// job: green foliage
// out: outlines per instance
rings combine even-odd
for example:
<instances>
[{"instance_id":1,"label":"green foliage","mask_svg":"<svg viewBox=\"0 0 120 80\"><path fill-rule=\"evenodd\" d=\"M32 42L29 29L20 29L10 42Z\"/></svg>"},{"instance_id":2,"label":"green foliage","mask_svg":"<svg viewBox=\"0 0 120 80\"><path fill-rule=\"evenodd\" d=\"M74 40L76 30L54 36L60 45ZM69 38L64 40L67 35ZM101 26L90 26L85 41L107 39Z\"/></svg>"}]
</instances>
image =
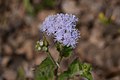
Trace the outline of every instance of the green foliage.
<instances>
[{"instance_id":1,"label":"green foliage","mask_svg":"<svg viewBox=\"0 0 120 80\"><path fill-rule=\"evenodd\" d=\"M40 11L44 9L51 9L55 7L56 5L55 0L42 0L41 3L34 6L35 12L35 13L39 13L37 12Z\"/></svg>"},{"instance_id":2,"label":"green foliage","mask_svg":"<svg viewBox=\"0 0 120 80\"><path fill-rule=\"evenodd\" d=\"M60 52L60 56L63 57L67 57L71 55L72 53L72 48L70 47L65 46L59 43L57 43L56 47L59 52Z\"/></svg>"},{"instance_id":3,"label":"green foliage","mask_svg":"<svg viewBox=\"0 0 120 80\"><path fill-rule=\"evenodd\" d=\"M72 53L72 48L70 47L65 46L62 44L58 42L56 45L56 47L58 51L60 54L58 61L56 62L52 56L51 57L51 53L50 53L48 48L49 44L45 36L43 36L43 41L41 40L42 41L37 41L35 48L39 51L41 51L41 50L46 52L48 56L37 68L36 66L35 73L35 80L54 80L54 76L55 78L56 76L57 80L68 80L75 77L75 76L80 75L80 76L85 78L89 80L93 80L91 73L92 67L91 69L91 65L86 63L82 63L77 59L76 59L69 65L68 70L67 70L63 72L58 75L58 70L60 67L59 65L63 57L67 57L71 55Z\"/></svg>"},{"instance_id":4,"label":"green foliage","mask_svg":"<svg viewBox=\"0 0 120 80\"><path fill-rule=\"evenodd\" d=\"M23 68L21 67L18 68L17 76L17 80L26 80L25 77L25 73Z\"/></svg>"},{"instance_id":5,"label":"green foliage","mask_svg":"<svg viewBox=\"0 0 120 80\"><path fill-rule=\"evenodd\" d=\"M109 24L113 21L111 19L106 17L104 14L105 13L99 13L98 17L100 21L104 24Z\"/></svg>"},{"instance_id":6,"label":"green foliage","mask_svg":"<svg viewBox=\"0 0 120 80\"><path fill-rule=\"evenodd\" d=\"M62 52L62 56L67 57L71 55L72 53L72 48L71 47L63 46Z\"/></svg>"},{"instance_id":7,"label":"green foliage","mask_svg":"<svg viewBox=\"0 0 120 80\"><path fill-rule=\"evenodd\" d=\"M67 80L68 78L69 76L70 78L70 72L68 71L64 71L64 72L60 74L58 80Z\"/></svg>"},{"instance_id":8,"label":"green foliage","mask_svg":"<svg viewBox=\"0 0 120 80\"><path fill-rule=\"evenodd\" d=\"M91 72L92 69L90 64L85 63L82 65L82 69L81 76L82 76L88 79L89 80L93 80Z\"/></svg>"},{"instance_id":9,"label":"green foliage","mask_svg":"<svg viewBox=\"0 0 120 80\"><path fill-rule=\"evenodd\" d=\"M27 13L33 15L34 13L33 14L34 10L34 9L30 2L30 0L23 0L23 2L25 9Z\"/></svg>"},{"instance_id":10,"label":"green foliage","mask_svg":"<svg viewBox=\"0 0 120 80\"><path fill-rule=\"evenodd\" d=\"M65 71L59 75L59 80L66 80L66 79L74 76L79 73L80 69L81 70L79 61L78 60L74 60L70 65L67 71Z\"/></svg>"},{"instance_id":11,"label":"green foliage","mask_svg":"<svg viewBox=\"0 0 120 80\"><path fill-rule=\"evenodd\" d=\"M79 62L80 61L76 59L76 60L73 61L70 65L67 71L65 71L59 75L59 80L67 80L65 79L70 78L76 75L81 75L83 77L87 78L89 80L93 80L92 77L91 72L90 74L91 68L92 67L88 64L87 63L83 64Z\"/></svg>"},{"instance_id":12,"label":"green foliage","mask_svg":"<svg viewBox=\"0 0 120 80\"><path fill-rule=\"evenodd\" d=\"M51 9L49 8L53 8L57 5L56 4L55 0L41 0L41 2L37 4L33 5L35 4L30 3L30 0L23 0L23 4L27 13L32 16L34 16L41 10L48 8Z\"/></svg>"},{"instance_id":13,"label":"green foliage","mask_svg":"<svg viewBox=\"0 0 120 80\"><path fill-rule=\"evenodd\" d=\"M53 63L49 57L48 57L36 68L35 73L35 80L54 80L54 69L55 67Z\"/></svg>"},{"instance_id":14,"label":"green foliage","mask_svg":"<svg viewBox=\"0 0 120 80\"><path fill-rule=\"evenodd\" d=\"M50 8L48 7L53 8L55 5L55 0L44 0L42 1L43 7L47 7Z\"/></svg>"}]
</instances>

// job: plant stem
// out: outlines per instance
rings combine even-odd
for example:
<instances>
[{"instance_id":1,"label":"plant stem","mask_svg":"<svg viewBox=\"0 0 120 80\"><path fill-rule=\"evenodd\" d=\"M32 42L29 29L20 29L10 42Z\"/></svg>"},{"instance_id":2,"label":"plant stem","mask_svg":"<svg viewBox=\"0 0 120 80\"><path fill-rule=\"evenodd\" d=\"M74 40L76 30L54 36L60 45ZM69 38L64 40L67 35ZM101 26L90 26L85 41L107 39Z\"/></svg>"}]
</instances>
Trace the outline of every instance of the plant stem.
<instances>
[{"instance_id":1,"label":"plant stem","mask_svg":"<svg viewBox=\"0 0 120 80\"><path fill-rule=\"evenodd\" d=\"M52 54L48 51L50 50L47 50L47 53L50 58L55 65L59 67L59 65L54 59L51 55ZM43 37L45 42L45 46L47 46L48 48L49 44L49 43L46 38L44 34L43 33Z\"/></svg>"},{"instance_id":2,"label":"plant stem","mask_svg":"<svg viewBox=\"0 0 120 80\"><path fill-rule=\"evenodd\" d=\"M56 70L55 68L55 73L56 79L54 80L58 80L58 69L61 68L57 66ZM63 57L61 56L60 56L57 63L60 64L61 61Z\"/></svg>"},{"instance_id":3,"label":"plant stem","mask_svg":"<svg viewBox=\"0 0 120 80\"><path fill-rule=\"evenodd\" d=\"M47 53L50 58L54 64L58 67L60 67L58 63L54 60L49 51L47 51Z\"/></svg>"},{"instance_id":4,"label":"plant stem","mask_svg":"<svg viewBox=\"0 0 120 80\"><path fill-rule=\"evenodd\" d=\"M59 57L57 62L58 62L59 65L63 57L62 54L62 48L63 48L61 44L60 44L58 41L56 45L55 45L60 55L60 57ZM56 76L55 80L58 80L58 73L59 67L56 67L55 72L55 76Z\"/></svg>"}]
</instances>

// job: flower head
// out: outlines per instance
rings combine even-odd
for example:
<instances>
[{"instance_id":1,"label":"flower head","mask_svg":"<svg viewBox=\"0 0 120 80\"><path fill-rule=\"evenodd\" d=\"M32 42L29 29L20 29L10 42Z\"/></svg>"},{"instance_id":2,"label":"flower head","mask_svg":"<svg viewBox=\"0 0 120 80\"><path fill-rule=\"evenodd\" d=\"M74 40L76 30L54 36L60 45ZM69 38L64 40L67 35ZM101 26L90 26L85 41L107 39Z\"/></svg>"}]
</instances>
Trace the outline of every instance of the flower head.
<instances>
[{"instance_id":1,"label":"flower head","mask_svg":"<svg viewBox=\"0 0 120 80\"><path fill-rule=\"evenodd\" d=\"M67 46L70 46L74 48L76 44L78 39L80 36L80 34L78 30L76 28L75 30L76 23L78 20L78 19L75 15L69 14L64 14L60 13L62 14L52 15L47 17L43 23L41 27L41 31L46 32L48 36L49 35L54 35L55 41L57 41Z\"/></svg>"}]
</instances>

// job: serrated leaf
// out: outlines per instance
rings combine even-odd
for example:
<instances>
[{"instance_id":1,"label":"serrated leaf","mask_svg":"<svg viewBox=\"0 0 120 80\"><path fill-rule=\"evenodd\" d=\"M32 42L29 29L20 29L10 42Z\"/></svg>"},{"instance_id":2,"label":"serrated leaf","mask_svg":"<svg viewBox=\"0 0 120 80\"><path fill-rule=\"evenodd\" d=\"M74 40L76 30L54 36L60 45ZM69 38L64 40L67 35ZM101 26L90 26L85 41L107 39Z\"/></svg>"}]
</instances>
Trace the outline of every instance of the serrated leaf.
<instances>
[{"instance_id":1,"label":"serrated leaf","mask_svg":"<svg viewBox=\"0 0 120 80\"><path fill-rule=\"evenodd\" d=\"M71 72L71 76L73 76L77 74L79 74L80 70L82 69L80 65L82 64L80 63L77 59L73 61L69 67L69 69Z\"/></svg>"},{"instance_id":2,"label":"serrated leaf","mask_svg":"<svg viewBox=\"0 0 120 80\"><path fill-rule=\"evenodd\" d=\"M80 64L80 61L76 59L76 60L73 61L70 65L67 71L65 71L59 75L59 80L66 80L69 76L69 78L75 76L75 75L79 75L89 80L93 80L91 73L91 65L86 63L82 64L81 62Z\"/></svg>"},{"instance_id":3,"label":"serrated leaf","mask_svg":"<svg viewBox=\"0 0 120 80\"><path fill-rule=\"evenodd\" d=\"M35 80L54 80L54 67L55 67L53 63L49 57L47 57L35 70Z\"/></svg>"},{"instance_id":4,"label":"serrated leaf","mask_svg":"<svg viewBox=\"0 0 120 80\"><path fill-rule=\"evenodd\" d=\"M80 63L81 64L77 59L73 61L70 65L67 71L64 71L61 75L60 73L59 80L66 80L69 76L69 78L74 76L78 74L79 74L79 73L81 69Z\"/></svg>"}]
</instances>

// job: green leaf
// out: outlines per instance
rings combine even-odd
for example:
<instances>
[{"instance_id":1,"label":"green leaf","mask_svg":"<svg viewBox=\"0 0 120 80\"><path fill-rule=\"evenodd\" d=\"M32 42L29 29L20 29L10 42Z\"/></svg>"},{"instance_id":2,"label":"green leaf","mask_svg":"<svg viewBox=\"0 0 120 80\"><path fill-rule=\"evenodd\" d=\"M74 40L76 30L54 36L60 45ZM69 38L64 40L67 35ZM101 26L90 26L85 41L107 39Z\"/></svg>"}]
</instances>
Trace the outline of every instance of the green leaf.
<instances>
[{"instance_id":1,"label":"green leaf","mask_svg":"<svg viewBox=\"0 0 120 80\"><path fill-rule=\"evenodd\" d=\"M17 80L25 80L26 78L25 77L25 73L23 68L21 67L18 68L17 76Z\"/></svg>"},{"instance_id":2,"label":"green leaf","mask_svg":"<svg viewBox=\"0 0 120 80\"><path fill-rule=\"evenodd\" d=\"M80 60L75 59L77 60L75 60L70 64L69 69L71 72L71 76L73 76L79 74L79 73L82 68L80 65L82 64L78 61Z\"/></svg>"},{"instance_id":3,"label":"green leaf","mask_svg":"<svg viewBox=\"0 0 120 80\"><path fill-rule=\"evenodd\" d=\"M108 19L102 11L101 13L99 13L98 17L100 21L104 24L109 24L113 21L109 18Z\"/></svg>"},{"instance_id":4,"label":"green leaf","mask_svg":"<svg viewBox=\"0 0 120 80\"><path fill-rule=\"evenodd\" d=\"M26 10L28 14L33 15L34 10L32 4L31 6L30 0L23 0L23 3Z\"/></svg>"},{"instance_id":5,"label":"green leaf","mask_svg":"<svg viewBox=\"0 0 120 80\"><path fill-rule=\"evenodd\" d=\"M65 71L59 75L59 80L66 80L67 78L71 78L75 76L75 75L79 75L89 80L93 80L91 73L91 65L86 63L82 64L82 62L81 64L79 60L75 59L70 65L67 71Z\"/></svg>"},{"instance_id":6,"label":"green leaf","mask_svg":"<svg viewBox=\"0 0 120 80\"><path fill-rule=\"evenodd\" d=\"M71 47L63 46L63 48L61 54L62 52L62 56L67 57L71 55L72 53L72 48Z\"/></svg>"},{"instance_id":7,"label":"green leaf","mask_svg":"<svg viewBox=\"0 0 120 80\"><path fill-rule=\"evenodd\" d=\"M73 61L70 65L67 71L65 71L61 74L59 76L59 80L66 80L66 79L74 76L78 74L79 74L80 70L82 69L80 65L81 64L77 59Z\"/></svg>"},{"instance_id":8,"label":"green leaf","mask_svg":"<svg viewBox=\"0 0 120 80\"><path fill-rule=\"evenodd\" d=\"M84 63L82 66L82 72L81 76L82 76L88 79L89 80L93 80L91 72L92 69L90 64Z\"/></svg>"},{"instance_id":9,"label":"green leaf","mask_svg":"<svg viewBox=\"0 0 120 80\"><path fill-rule=\"evenodd\" d=\"M48 7L51 8L55 7L55 0L43 0L43 2L42 3L44 7Z\"/></svg>"},{"instance_id":10,"label":"green leaf","mask_svg":"<svg viewBox=\"0 0 120 80\"><path fill-rule=\"evenodd\" d=\"M93 78L90 72L86 74L85 72L82 76L81 74L81 76L88 79L89 80L93 80Z\"/></svg>"},{"instance_id":11,"label":"green leaf","mask_svg":"<svg viewBox=\"0 0 120 80\"><path fill-rule=\"evenodd\" d=\"M49 57L47 57L35 70L35 80L54 80L54 67L55 67L53 63Z\"/></svg>"},{"instance_id":12,"label":"green leaf","mask_svg":"<svg viewBox=\"0 0 120 80\"><path fill-rule=\"evenodd\" d=\"M50 9L54 9L56 6L56 0L41 0L39 4L38 2L35 6L34 4L34 13L35 15L41 11L41 10Z\"/></svg>"},{"instance_id":13,"label":"green leaf","mask_svg":"<svg viewBox=\"0 0 120 80\"><path fill-rule=\"evenodd\" d=\"M84 63L82 66L82 70L87 71L91 71L92 69L90 64Z\"/></svg>"},{"instance_id":14,"label":"green leaf","mask_svg":"<svg viewBox=\"0 0 120 80\"><path fill-rule=\"evenodd\" d=\"M70 47L65 46L60 43L57 43L56 46L57 49L60 54L61 57L67 57L71 55L72 53L72 48Z\"/></svg>"},{"instance_id":15,"label":"green leaf","mask_svg":"<svg viewBox=\"0 0 120 80\"><path fill-rule=\"evenodd\" d=\"M64 71L63 73L59 75L58 80L68 80L66 79L70 76L70 72L68 71Z\"/></svg>"}]
</instances>

